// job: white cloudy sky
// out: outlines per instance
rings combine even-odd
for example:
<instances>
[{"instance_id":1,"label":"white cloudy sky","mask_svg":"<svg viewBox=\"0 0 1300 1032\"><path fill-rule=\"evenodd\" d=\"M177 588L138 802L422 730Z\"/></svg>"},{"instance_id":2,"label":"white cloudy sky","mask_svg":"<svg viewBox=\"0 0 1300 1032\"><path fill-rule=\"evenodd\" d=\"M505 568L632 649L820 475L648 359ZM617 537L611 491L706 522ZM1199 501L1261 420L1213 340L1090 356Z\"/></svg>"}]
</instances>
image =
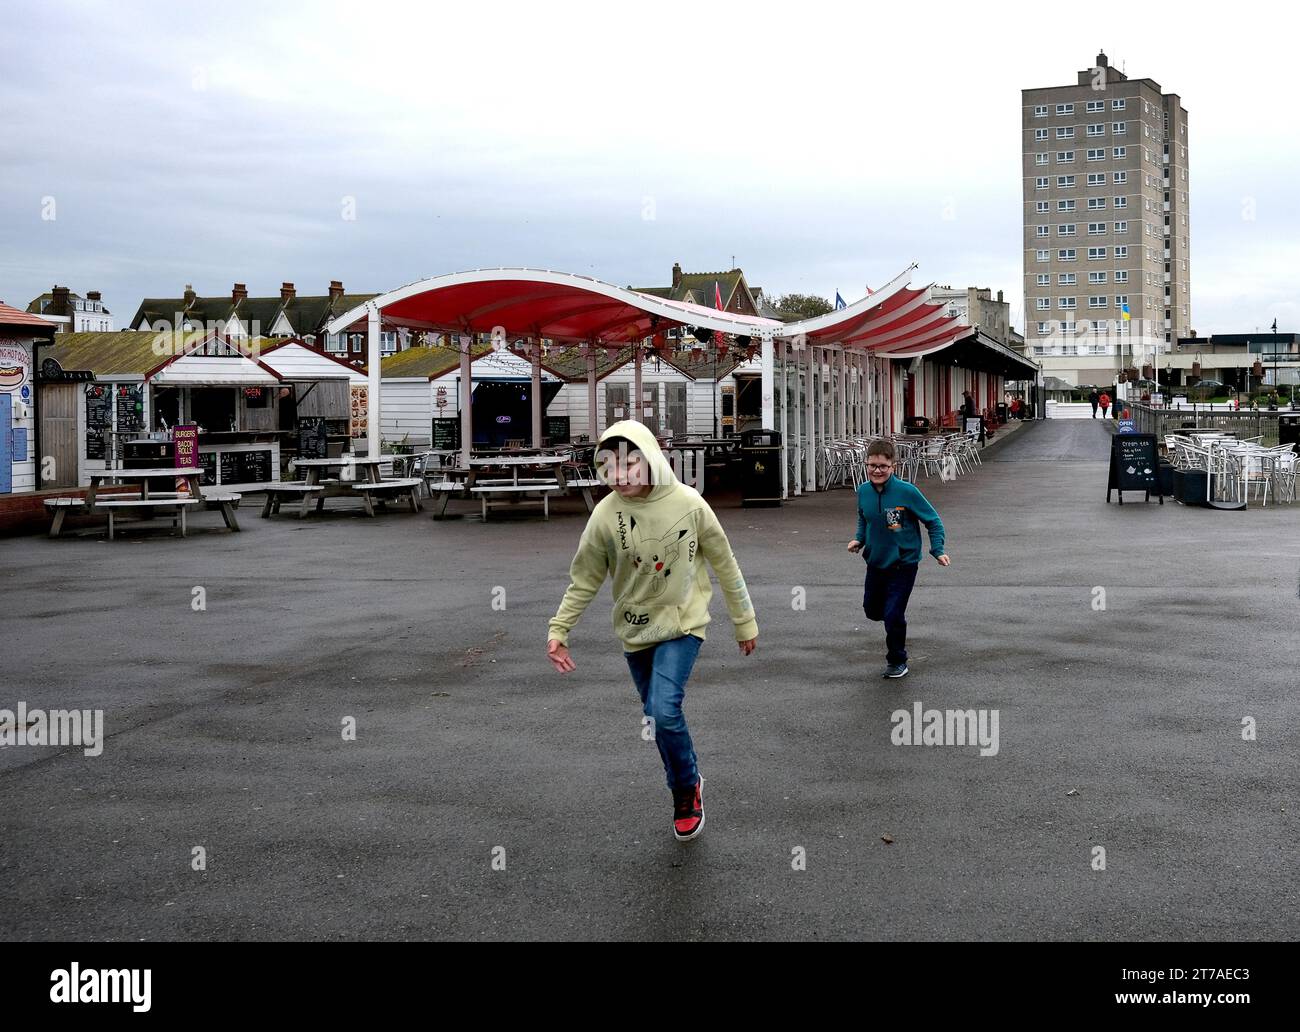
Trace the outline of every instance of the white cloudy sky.
<instances>
[{"instance_id":1,"label":"white cloudy sky","mask_svg":"<svg viewBox=\"0 0 1300 1032\"><path fill-rule=\"evenodd\" d=\"M0 298L21 306L56 282L80 292L99 288L122 324L145 296L177 296L188 282L204 295L226 294L235 280L264 295L290 279L302 293L320 293L337 277L352 291L380 291L424 276L482 266L536 266L583 273L622 285L664 284L675 259L691 272L743 266L752 285L853 299L918 260L914 281L1004 288L1022 329L1019 90L1070 83L1103 47L1115 64L1181 95L1190 115L1193 325L1201 333L1249 330L1278 318L1282 329L1300 330L1300 216L1293 189L1300 176L1300 130L1290 92L1295 32L1262 4L1208 10L1096 2L1083 11L1042 4L904 4L885 14L866 4L662 3L356 3L80 3L7 3L0 52ZM1087 24L1086 37L1064 49L1047 44ZM345 198L355 198L355 220L344 219ZM56 218L41 218L47 196Z\"/></svg>"}]
</instances>

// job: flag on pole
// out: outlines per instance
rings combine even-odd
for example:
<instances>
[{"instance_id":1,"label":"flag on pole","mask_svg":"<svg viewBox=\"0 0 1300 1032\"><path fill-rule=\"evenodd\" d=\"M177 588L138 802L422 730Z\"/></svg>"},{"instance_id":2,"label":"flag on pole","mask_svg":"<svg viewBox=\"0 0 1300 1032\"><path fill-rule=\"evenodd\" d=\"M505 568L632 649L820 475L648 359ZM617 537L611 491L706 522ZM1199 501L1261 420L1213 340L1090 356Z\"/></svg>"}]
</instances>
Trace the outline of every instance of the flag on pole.
<instances>
[{"instance_id":1,"label":"flag on pole","mask_svg":"<svg viewBox=\"0 0 1300 1032\"><path fill-rule=\"evenodd\" d=\"M835 299L835 309L842 309L847 307L846 304L837 289Z\"/></svg>"},{"instance_id":2,"label":"flag on pole","mask_svg":"<svg viewBox=\"0 0 1300 1032\"><path fill-rule=\"evenodd\" d=\"M1126 302L1121 306L1122 320L1132 320L1128 303Z\"/></svg>"},{"instance_id":3,"label":"flag on pole","mask_svg":"<svg viewBox=\"0 0 1300 1032\"><path fill-rule=\"evenodd\" d=\"M718 310L723 310L723 306L719 283L715 280L715 308Z\"/></svg>"}]
</instances>

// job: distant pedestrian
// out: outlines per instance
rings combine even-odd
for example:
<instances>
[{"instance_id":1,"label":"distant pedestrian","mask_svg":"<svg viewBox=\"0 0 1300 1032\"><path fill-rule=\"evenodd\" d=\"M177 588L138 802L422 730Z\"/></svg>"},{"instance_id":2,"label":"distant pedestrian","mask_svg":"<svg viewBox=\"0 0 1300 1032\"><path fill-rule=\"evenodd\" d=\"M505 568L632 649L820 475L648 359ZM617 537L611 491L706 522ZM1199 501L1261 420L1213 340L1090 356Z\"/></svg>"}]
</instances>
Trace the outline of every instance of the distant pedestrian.
<instances>
[{"instance_id":1,"label":"distant pedestrian","mask_svg":"<svg viewBox=\"0 0 1300 1032\"><path fill-rule=\"evenodd\" d=\"M855 538L846 546L851 553L862 551L867 563L863 605L866 618L885 624L887 656L886 678L901 678L909 672L906 647L906 608L921 562L920 523L926 526L932 555L945 568L951 563L945 551L945 535L941 519L923 494L913 485L894 476L895 448L889 440L876 440L868 446L867 460L868 482L859 486L857 493L858 523Z\"/></svg>"},{"instance_id":2,"label":"distant pedestrian","mask_svg":"<svg viewBox=\"0 0 1300 1032\"><path fill-rule=\"evenodd\" d=\"M1096 418L1099 402L1099 393L1094 389L1089 394L1087 399L1092 407L1092 418Z\"/></svg>"},{"instance_id":3,"label":"distant pedestrian","mask_svg":"<svg viewBox=\"0 0 1300 1032\"><path fill-rule=\"evenodd\" d=\"M1102 411L1102 417L1107 419L1108 410L1111 403L1111 399L1108 393L1104 392L1100 394L1098 401ZM1094 417L1095 415L1095 410L1096 406L1094 406Z\"/></svg>"}]
</instances>

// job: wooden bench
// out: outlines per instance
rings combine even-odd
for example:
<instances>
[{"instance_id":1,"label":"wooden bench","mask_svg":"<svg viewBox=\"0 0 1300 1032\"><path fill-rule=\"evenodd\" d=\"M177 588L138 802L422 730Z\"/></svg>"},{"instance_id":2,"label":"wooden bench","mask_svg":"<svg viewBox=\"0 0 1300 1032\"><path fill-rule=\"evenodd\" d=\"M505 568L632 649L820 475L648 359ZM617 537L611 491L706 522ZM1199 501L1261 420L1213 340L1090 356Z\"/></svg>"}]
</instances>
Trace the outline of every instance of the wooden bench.
<instances>
[{"instance_id":1,"label":"wooden bench","mask_svg":"<svg viewBox=\"0 0 1300 1032\"><path fill-rule=\"evenodd\" d=\"M542 506L545 520L549 520L549 498L551 493L564 491L556 479L543 482L494 485L485 485L477 484L469 489L471 493L479 496L482 507L482 518L486 523L490 504L488 499L492 496L520 496L537 493L541 495L540 499L525 499L521 497L510 498L507 504L535 504L540 501Z\"/></svg>"},{"instance_id":2,"label":"wooden bench","mask_svg":"<svg viewBox=\"0 0 1300 1032\"><path fill-rule=\"evenodd\" d=\"M600 479L566 478L565 485L567 489L573 489L581 491L589 515L594 510L595 503L591 493L593 489L608 486Z\"/></svg>"},{"instance_id":3,"label":"wooden bench","mask_svg":"<svg viewBox=\"0 0 1300 1032\"><path fill-rule=\"evenodd\" d=\"M381 504L390 496L398 496L405 495L408 499L412 512L420 512L420 504L418 492L423 483L422 478L403 478L399 479L382 480L376 483L355 482L352 486L352 490L361 495L367 514L373 517L374 513L372 495L378 495Z\"/></svg>"},{"instance_id":4,"label":"wooden bench","mask_svg":"<svg viewBox=\"0 0 1300 1032\"><path fill-rule=\"evenodd\" d=\"M139 490L109 494L99 494L96 501L96 510L109 509L110 520L112 515L110 503L127 502L137 503L132 507L144 509L154 507L165 508L179 501L195 501L187 494L175 492L152 492L147 500L143 499ZM53 511L53 518L48 537L55 538L61 535L63 524L67 513L84 514L89 512L84 497L58 497L44 500L45 507ZM240 530L233 511L243 497L237 493L204 493L201 500L209 510L215 509L221 511L226 527L235 532ZM115 528L110 527L110 538ZM120 509L125 506L112 506Z\"/></svg>"},{"instance_id":5,"label":"wooden bench","mask_svg":"<svg viewBox=\"0 0 1300 1032\"><path fill-rule=\"evenodd\" d=\"M303 518L307 515L312 496L319 496L318 501L323 505L324 486L319 484L310 485L303 481L298 482L275 482L264 485L261 489L265 491L266 497L261 514L262 518L268 518L273 512L278 514L283 498L301 497L303 506L298 517Z\"/></svg>"},{"instance_id":6,"label":"wooden bench","mask_svg":"<svg viewBox=\"0 0 1300 1032\"><path fill-rule=\"evenodd\" d=\"M148 498L120 499L116 498L101 500L96 498L95 511L107 510L108 540L114 540L116 510L144 509L146 510L159 509L173 512L173 529L179 521L180 537L187 537L186 513L189 507L201 504L201 500L189 497L167 498L152 496Z\"/></svg>"}]
</instances>

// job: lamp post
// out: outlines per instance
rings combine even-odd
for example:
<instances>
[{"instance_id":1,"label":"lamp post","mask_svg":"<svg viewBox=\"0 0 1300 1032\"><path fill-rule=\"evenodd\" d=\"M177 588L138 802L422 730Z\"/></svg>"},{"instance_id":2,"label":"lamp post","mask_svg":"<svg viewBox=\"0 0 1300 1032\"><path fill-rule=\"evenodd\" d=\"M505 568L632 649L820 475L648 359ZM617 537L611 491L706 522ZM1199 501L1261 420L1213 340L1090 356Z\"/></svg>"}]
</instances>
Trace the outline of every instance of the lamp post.
<instances>
[{"instance_id":1,"label":"lamp post","mask_svg":"<svg viewBox=\"0 0 1300 1032\"><path fill-rule=\"evenodd\" d=\"M1273 397L1278 397L1279 378L1278 371L1278 358L1277 321L1275 317L1271 327L1273 339L1274 376L1273 391Z\"/></svg>"}]
</instances>

